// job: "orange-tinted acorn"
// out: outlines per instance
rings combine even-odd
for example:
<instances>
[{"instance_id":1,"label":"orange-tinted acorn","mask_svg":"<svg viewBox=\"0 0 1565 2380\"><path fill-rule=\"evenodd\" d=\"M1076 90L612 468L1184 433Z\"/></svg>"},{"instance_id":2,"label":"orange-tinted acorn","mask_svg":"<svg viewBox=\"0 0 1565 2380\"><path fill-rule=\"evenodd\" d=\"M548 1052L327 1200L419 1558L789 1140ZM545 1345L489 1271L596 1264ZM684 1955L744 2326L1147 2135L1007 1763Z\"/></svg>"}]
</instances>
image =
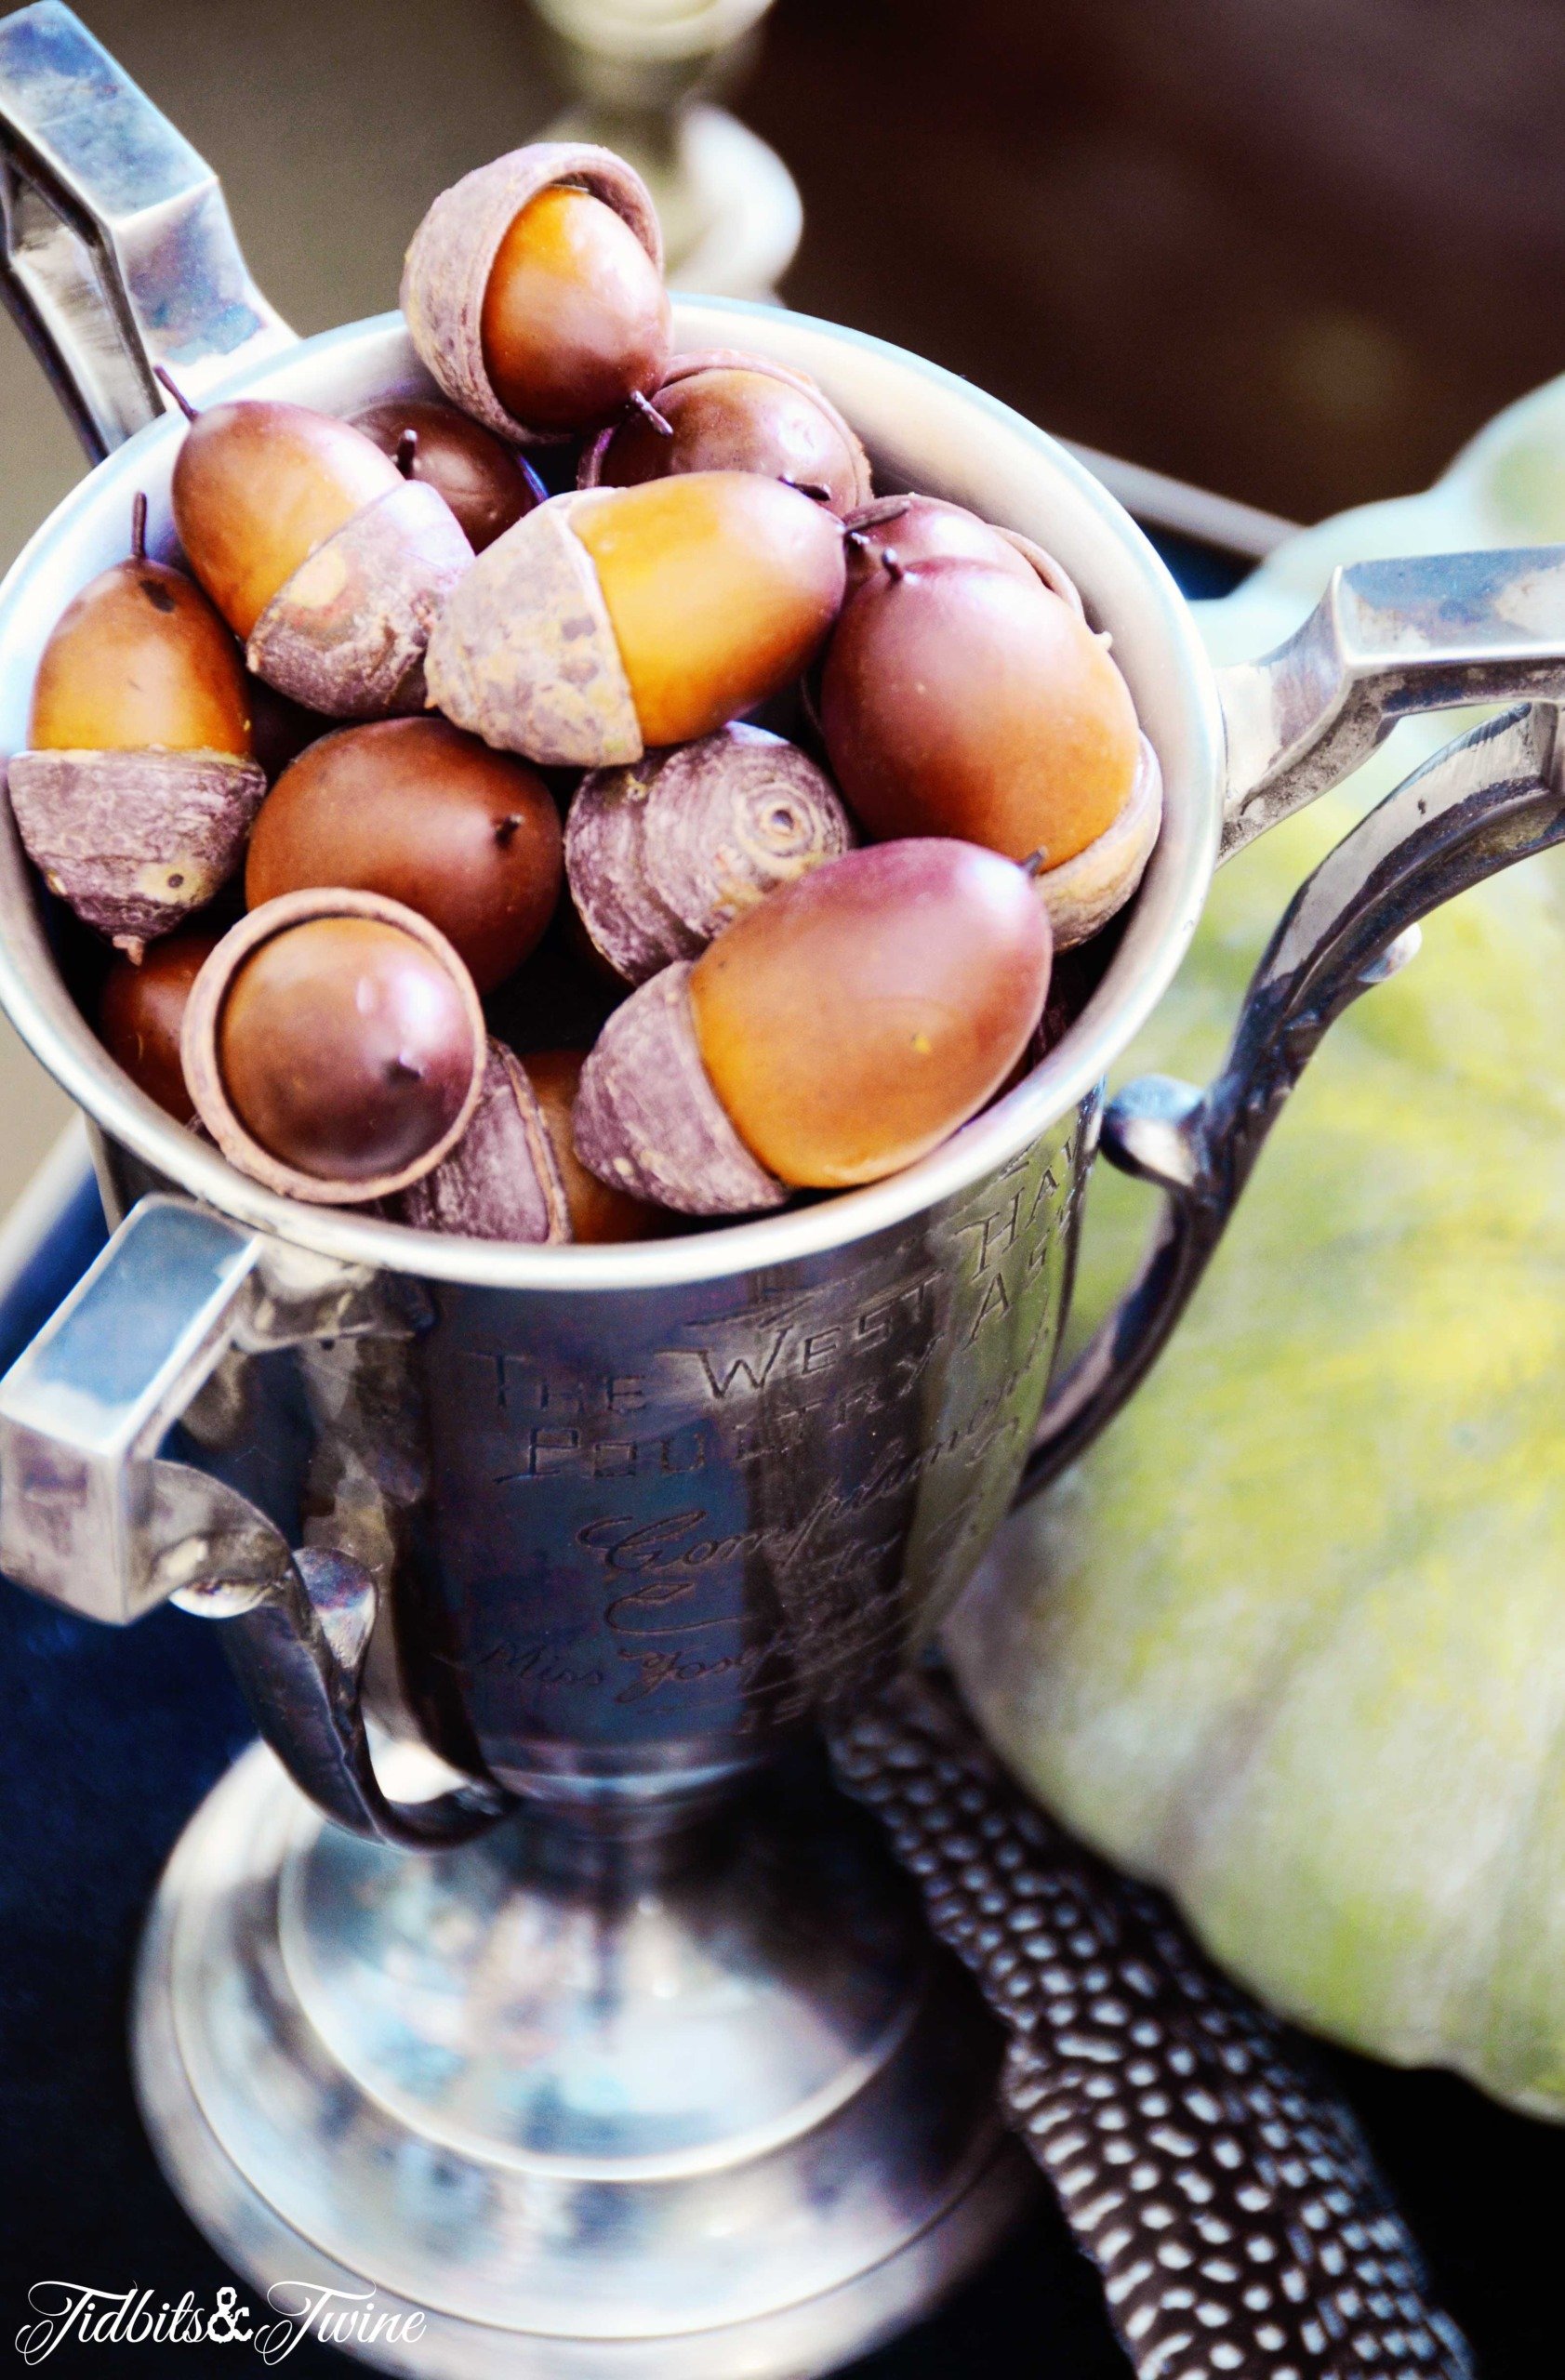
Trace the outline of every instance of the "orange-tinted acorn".
<instances>
[{"instance_id":1,"label":"orange-tinted acorn","mask_svg":"<svg viewBox=\"0 0 1565 2380\"><path fill-rule=\"evenodd\" d=\"M1141 757L1141 734L1128 689L1103 640L1045 586L992 564L948 555L905 565L890 553L844 606L822 668L819 705L822 730L834 773L851 807L872 836L949 835L986 846L1019 862L1038 853L1046 871L1070 862L1114 826L1133 796Z\"/></svg>"},{"instance_id":2,"label":"orange-tinted acorn","mask_svg":"<svg viewBox=\"0 0 1565 2380\"><path fill-rule=\"evenodd\" d=\"M562 831L554 799L535 770L436 718L393 720L344 729L313 743L284 774L259 810L251 838L245 873L246 900L251 908L305 887L350 886L380 893L418 911L438 927L462 957L481 992L491 990L522 963L539 940L554 910L562 878Z\"/></svg>"},{"instance_id":3,"label":"orange-tinted acorn","mask_svg":"<svg viewBox=\"0 0 1565 2380\"><path fill-rule=\"evenodd\" d=\"M435 1168L458 1142L479 1102L487 1061L482 1009L468 972L445 938L417 912L373 893L335 888L290 893L252 911L223 937L202 968L187 1000L181 1032L181 1064L194 1111L230 1161L273 1191L323 1203L359 1204L395 1195Z\"/></svg>"},{"instance_id":4,"label":"orange-tinted acorn","mask_svg":"<svg viewBox=\"0 0 1565 2380\"><path fill-rule=\"evenodd\" d=\"M405 479L394 462L353 425L282 400L237 400L194 415L175 463L171 493L176 524L191 566L245 647L251 670L306 708L336 718L371 717L424 707L423 654L434 616L471 560L471 550L452 511L432 485Z\"/></svg>"},{"instance_id":5,"label":"orange-tinted acorn","mask_svg":"<svg viewBox=\"0 0 1565 2380\"><path fill-rule=\"evenodd\" d=\"M418 398L392 398L371 406L354 416L354 425L396 462L404 476L431 484L447 503L476 554L547 496L547 489L525 459L491 430L447 404Z\"/></svg>"},{"instance_id":6,"label":"orange-tinted acorn","mask_svg":"<svg viewBox=\"0 0 1565 2380\"><path fill-rule=\"evenodd\" d=\"M917 1161L978 1111L1005 1082L1040 1021L1052 961L1048 920L1025 872L994 853L949 839L889 842L842 855L776 892L717 938L698 960L665 969L611 1015L585 1068L573 1118L577 1151L589 1169L633 1194L693 1214L745 1213L782 1203L792 1187L839 1188L875 1180Z\"/></svg>"},{"instance_id":7,"label":"orange-tinted acorn","mask_svg":"<svg viewBox=\"0 0 1565 2380\"><path fill-rule=\"evenodd\" d=\"M22 841L49 885L85 920L137 958L149 940L172 931L214 896L236 867L266 781L253 758L245 678L233 640L199 588L181 572L147 559L142 549L144 509L139 502L133 558L100 574L69 603L45 647L33 690L29 748L8 763L8 789Z\"/></svg>"},{"instance_id":8,"label":"orange-tinted acorn","mask_svg":"<svg viewBox=\"0 0 1565 2380\"><path fill-rule=\"evenodd\" d=\"M98 1000L99 1033L112 1055L141 1090L179 1122L189 1123L194 1113L179 1058L184 1010L196 977L220 937L216 932L194 925L154 943L139 964L118 954L110 963Z\"/></svg>"},{"instance_id":9,"label":"orange-tinted acorn","mask_svg":"<svg viewBox=\"0 0 1565 2380\"><path fill-rule=\"evenodd\" d=\"M625 489L598 489L555 498L523 520L482 556L449 599L429 646L431 699L460 726L537 761L593 767L634 762L647 747L695 740L778 692L807 665L840 607L844 578L840 523L809 497L763 476L729 471L690 474Z\"/></svg>"},{"instance_id":10,"label":"orange-tinted acorn","mask_svg":"<svg viewBox=\"0 0 1565 2380\"><path fill-rule=\"evenodd\" d=\"M808 377L763 356L715 349L675 356L645 409L632 407L617 425L602 432L582 459L577 484L622 486L695 470L733 469L758 472L782 480L842 515L867 503L872 491L869 466L861 443L847 422Z\"/></svg>"},{"instance_id":11,"label":"orange-tinted acorn","mask_svg":"<svg viewBox=\"0 0 1565 2380\"><path fill-rule=\"evenodd\" d=\"M660 380L670 350L670 311L661 279L662 249L656 216L644 185L622 159L591 144L547 141L518 150L470 174L434 201L408 248L401 301L416 350L452 403L503 437L523 443L561 439L611 420Z\"/></svg>"}]
</instances>

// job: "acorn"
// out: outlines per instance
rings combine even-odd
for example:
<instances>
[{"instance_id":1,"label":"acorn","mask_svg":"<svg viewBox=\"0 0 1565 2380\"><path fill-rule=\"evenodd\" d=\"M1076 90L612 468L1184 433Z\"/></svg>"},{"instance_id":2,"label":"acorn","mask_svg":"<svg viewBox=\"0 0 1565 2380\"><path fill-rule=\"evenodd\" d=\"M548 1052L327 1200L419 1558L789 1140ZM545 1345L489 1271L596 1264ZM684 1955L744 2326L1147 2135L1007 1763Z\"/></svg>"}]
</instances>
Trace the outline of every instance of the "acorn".
<instances>
[{"instance_id":1,"label":"acorn","mask_svg":"<svg viewBox=\"0 0 1565 2380\"><path fill-rule=\"evenodd\" d=\"M432 484L404 478L394 460L350 423L282 400L237 400L193 414L175 464L171 491L175 522L192 568L245 647L248 666L258 676L310 710L336 718L372 717L424 707L423 654L434 616L472 560L471 548L447 503Z\"/></svg>"},{"instance_id":2,"label":"acorn","mask_svg":"<svg viewBox=\"0 0 1565 2380\"><path fill-rule=\"evenodd\" d=\"M894 841L849 853L776 891L718 937L696 962L677 962L643 985L609 1018L584 1070L572 1122L577 1154L590 1170L625 1190L690 1214L740 1214L781 1205L794 1187L840 1188L874 1180L910 1165L944 1141L1002 1088L1038 1025L1047 993L1052 951L1047 918L1025 872L995 853L948 839Z\"/></svg>"},{"instance_id":3,"label":"acorn","mask_svg":"<svg viewBox=\"0 0 1565 2380\"><path fill-rule=\"evenodd\" d=\"M1069 605L1079 617L1084 617L1084 605L1077 585L1054 556L1020 533L988 522L969 509L947 500L915 493L889 496L867 502L844 516L847 596L882 569L888 549L902 566L947 556L989 562L1020 577L1035 576Z\"/></svg>"},{"instance_id":4,"label":"acorn","mask_svg":"<svg viewBox=\"0 0 1565 2380\"><path fill-rule=\"evenodd\" d=\"M356 1206L396 1194L436 1168L459 1141L480 1100L488 1058L483 1014L470 974L446 939L418 912L375 893L335 888L289 893L248 913L218 945L200 971L187 1002L181 1032L181 1063L195 1112L229 1161L272 1191L322 1203Z\"/></svg>"},{"instance_id":5,"label":"acorn","mask_svg":"<svg viewBox=\"0 0 1565 2380\"><path fill-rule=\"evenodd\" d=\"M254 758L244 674L232 637L199 588L184 574L144 554L145 501L137 498L131 558L95 577L68 605L45 645L33 694L29 747L7 764L8 789L21 840L53 892L133 959L213 898L238 865L245 837L266 788Z\"/></svg>"},{"instance_id":6,"label":"acorn","mask_svg":"<svg viewBox=\"0 0 1565 2380\"><path fill-rule=\"evenodd\" d=\"M351 887L378 893L420 912L454 945L482 994L495 987L530 955L555 908L562 878L562 830L554 799L535 770L435 717L387 721L338 730L311 745L285 772L261 806L252 833L245 870L245 898L252 910L285 893L314 887Z\"/></svg>"},{"instance_id":7,"label":"acorn","mask_svg":"<svg viewBox=\"0 0 1565 2380\"><path fill-rule=\"evenodd\" d=\"M907 563L887 549L878 568L846 602L821 668L820 726L834 774L855 813L873 836L950 835L1054 871L1111 830L1131 800L1142 765L1142 740L1132 697L1107 645L1070 607L1039 582L991 562L946 554Z\"/></svg>"},{"instance_id":8,"label":"acorn","mask_svg":"<svg viewBox=\"0 0 1565 2380\"><path fill-rule=\"evenodd\" d=\"M510 526L547 498L548 490L526 460L490 430L451 406L427 399L408 397L385 400L353 416L353 425L395 462L404 477L431 484L445 500L475 553L481 552Z\"/></svg>"},{"instance_id":9,"label":"acorn","mask_svg":"<svg viewBox=\"0 0 1565 2380\"><path fill-rule=\"evenodd\" d=\"M407 251L400 298L415 349L452 403L503 438L524 444L561 440L609 421L659 383L668 359L670 322L657 217L646 187L622 158L590 143L541 142L515 151L470 174L433 201Z\"/></svg>"},{"instance_id":10,"label":"acorn","mask_svg":"<svg viewBox=\"0 0 1565 2380\"><path fill-rule=\"evenodd\" d=\"M486 1240L553 1244L572 1237L568 1203L551 1135L524 1062L501 1042L490 1038L479 1099L464 1133L441 1162L399 1195L392 1218L413 1227Z\"/></svg>"},{"instance_id":11,"label":"acorn","mask_svg":"<svg viewBox=\"0 0 1565 2380\"><path fill-rule=\"evenodd\" d=\"M569 493L539 507L493 544L451 594L430 642L427 666L431 700L460 726L536 761L592 767L633 763L646 747L694 741L783 689L811 659L841 605L844 574L840 523L809 497L761 475L729 471L686 474L630 488Z\"/></svg>"},{"instance_id":12,"label":"acorn","mask_svg":"<svg viewBox=\"0 0 1565 2380\"><path fill-rule=\"evenodd\" d=\"M855 840L846 811L824 774L795 745L742 721L730 723L693 744L658 748L630 767L594 771L584 778L572 802L565 827L565 869L577 913L596 952L621 978L638 985L677 959L694 959L721 931L778 886L849 849Z\"/></svg>"},{"instance_id":13,"label":"acorn","mask_svg":"<svg viewBox=\"0 0 1565 2380\"><path fill-rule=\"evenodd\" d=\"M1144 734L1139 738L1138 760L1130 798L1110 826L1075 856L1059 866L1034 872L1035 888L1048 915L1056 953L1079 946L1099 932L1129 901L1138 888L1161 828L1162 789L1160 764Z\"/></svg>"},{"instance_id":14,"label":"acorn","mask_svg":"<svg viewBox=\"0 0 1565 2380\"><path fill-rule=\"evenodd\" d=\"M98 1009L99 1033L110 1053L140 1089L178 1122L189 1124L195 1112L184 1078L180 1056L183 1013L197 975L221 937L214 931L194 925L157 941L138 964L122 953L112 959L99 992Z\"/></svg>"},{"instance_id":15,"label":"acorn","mask_svg":"<svg viewBox=\"0 0 1565 2380\"><path fill-rule=\"evenodd\" d=\"M630 485L683 472L715 469L747 470L780 479L842 515L869 503L872 491L869 459L856 434L810 377L767 358L726 349L676 355L644 407L633 407L591 443L578 467L578 486Z\"/></svg>"},{"instance_id":16,"label":"acorn","mask_svg":"<svg viewBox=\"0 0 1565 2380\"><path fill-rule=\"evenodd\" d=\"M577 1153L571 1120L588 1051L560 1048L527 1051L522 1062L537 1100L551 1145L566 1204L569 1239L585 1244L624 1243L664 1235L670 1226L667 1210L634 1197L586 1170Z\"/></svg>"}]
</instances>

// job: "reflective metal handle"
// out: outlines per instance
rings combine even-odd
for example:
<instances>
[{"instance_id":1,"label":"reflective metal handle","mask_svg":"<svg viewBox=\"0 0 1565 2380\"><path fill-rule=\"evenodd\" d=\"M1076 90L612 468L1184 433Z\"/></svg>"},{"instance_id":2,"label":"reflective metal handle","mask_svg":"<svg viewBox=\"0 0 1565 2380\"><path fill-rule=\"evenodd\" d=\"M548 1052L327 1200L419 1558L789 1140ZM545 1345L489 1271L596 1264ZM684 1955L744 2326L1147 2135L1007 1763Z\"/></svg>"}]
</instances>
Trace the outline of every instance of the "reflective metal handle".
<instances>
[{"instance_id":1,"label":"reflective metal handle","mask_svg":"<svg viewBox=\"0 0 1565 2380\"><path fill-rule=\"evenodd\" d=\"M1565 697L1565 546L1373 561L1337 569L1316 609L1290 640L1267 656L1217 671L1229 743L1223 858L1351 774L1403 715L1477 703Z\"/></svg>"},{"instance_id":2,"label":"reflective metal handle","mask_svg":"<svg viewBox=\"0 0 1565 2380\"><path fill-rule=\"evenodd\" d=\"M377 1607L374 1578L343 1554L293 1549L268 1516L221 1479L164 1456L161 1445L222 1357L233 1348L259 1353L325 1336L408 1335L420 1320L397 1280L307 1256L177 1198L145 1198L0 1385L0 1568L34 1591L96 1620L128 1623L165 1599L224 1622L228 1647L259 1728L301 1787L331 1818L361 1833L412 1845L446 1844L476 1831L510 1805L500 1789L478 1781L421 1805L391 1805L376 1781L362 1709L362 1679Z\"/></svg>"},{"instance_id":3,"label":"reflective metal handle","mask_svg":"<svg viewBox=\"0 0 1565 2380\"><path fill-rule=\"evenodd\" d=\"M1112 1163L1164 1190L1167 1207L1135 1283L1050 1397L1018 1493L1027 1498L1077 1457L1126 1401L1157 1357L1203 1274L1268 1132L1328 1027L1356 998L1397 970L1417 948L1417 920L1463 891L1516 862L1565 840L1565 784L1557 707L1542 703L1514 709L1472 730L1419 769L1352 830L1305 883L1285 914L1251 983L1224 1069L1206 1092L1158 1075L1133 1081L1107 1108L1102 1144Z\"/></svg>"},{"instance_id":4,"label":"reflective metal handle","mask_svg":"<svg viewBox=\"0 0 1565 2380\"><path fill-rule=\"evenodd\" d=\"M167 364L191 397L252 361L292 341L294 335L252 283L216 175L60 0L39 0L0 22L0 287L96 461L161 413L166 402L152 367Z\"/></svg>"}]
</instances>

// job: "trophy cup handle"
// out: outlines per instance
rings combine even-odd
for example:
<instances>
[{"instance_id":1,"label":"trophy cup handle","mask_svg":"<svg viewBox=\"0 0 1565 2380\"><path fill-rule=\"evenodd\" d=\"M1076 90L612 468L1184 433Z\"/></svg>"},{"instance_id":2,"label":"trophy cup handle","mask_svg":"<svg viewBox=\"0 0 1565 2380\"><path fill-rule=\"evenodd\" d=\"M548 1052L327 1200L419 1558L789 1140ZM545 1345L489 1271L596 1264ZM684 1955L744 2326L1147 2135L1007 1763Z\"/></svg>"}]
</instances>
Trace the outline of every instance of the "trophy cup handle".
<instances>
[{"instance_id":1,"label":"trophy cup handle","mask_svg":"<svg viewBox=\"0 0 1565 2380\"><path fill-rule=\"evenodd\" d=\"M264 1512L219 1477L162 1454L163 1442L228 1352L261 1353L321 1337L410 1335L421 1322L396 1279L310 1258L179 1198L153 1196L139 1203L81 1282L0 1383L0 1567L33 1591L96 1620L126 1624L165 1600L225 1623L227 1646L260 1731L300 1788L330 1817L353 1831L410 1847L445 1844L480 1831L511 1805L500 1788L476 1779L425 1803L390 1804L375 1777L362 1705L362 1681L378 1602L374 1577L346 1554L294 1549Z\"/></svg>"},{"instance_id":2,"label":"trophy cup handle","mask_svg":"<svg viewBox=\"0 0 1565 2380\"><path fill-rule=\"evenodd\" d=\"M260 356L293 343L295 335L255 286L237 242L217 175L60 0L38 0L0 20L0 290L71 416L94 461L163 413L166 401L153 368L165 364L192 398Z\"/></svg>"},{"instance_id":3,"label":"trophy cup handle","mask_svg":"<svg viewBox=\"0 0 1565 2380\"><path fill-rule=\"evenodd\" d=\"M1160 1075L1134 1079L1107 1105L1101 1144L1112 1164L1162 1189L1167 1203L1134 1284L1051 1394L1018 1489L1018 1502L1039 1490L1074 1460L1122 1406L1156 1360L1204 1272L1272 1126L1330 1025L1361 994L1397 971L1418 949L1418 919L1472 885L1565 840L1565 767L1557 706L1541 702L1517 707L1473 729L1416 771L1350 831L1299 889L1253 976L1223 1069L1206 1091Z\"/></svg>"}]
</instances>

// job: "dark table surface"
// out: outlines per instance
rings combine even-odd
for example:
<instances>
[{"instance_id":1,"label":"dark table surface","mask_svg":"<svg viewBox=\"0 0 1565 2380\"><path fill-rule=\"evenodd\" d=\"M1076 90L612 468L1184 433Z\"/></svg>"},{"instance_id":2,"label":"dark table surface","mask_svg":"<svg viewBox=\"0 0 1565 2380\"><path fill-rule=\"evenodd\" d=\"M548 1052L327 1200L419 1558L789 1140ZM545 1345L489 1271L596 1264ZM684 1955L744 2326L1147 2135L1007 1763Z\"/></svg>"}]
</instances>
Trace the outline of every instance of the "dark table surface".
<instances>
[{"instance_id":1,"label":"dark table surface","mask_svg":"<svg viewBox=\"0 0 1565 2380\"><path fill-rule=\"evenodd\" d=\"M141 1915L181 1824L252 1734L213 1630L166 1608L125 1633L81 1622L0 1582L0 1673L7 1679L0 1758L0 2188L8 2209L0 2227L0 2351L10 2352L34 2281L61 2279L118 2290L134 2283L173 2302L185 2289L207 2307L233 2279L189 2222L163 2181L139 2126L130 2090L125 2033L130 1972ZM1488 2380L1543 2380L1561 2364L1552 2302L1565 2192L1565 2133L1499 2109L1451 2076L1400 2073L1337 2055L1331 2060L1429 2258L1436 2295L1468 2333ZM1121 2380L1128 2369L1108 2328L1094 2278L1047 2209L936 2319L855 2368L855 2380L935 2380L935 2375L1027 2373L1030 2380ZM102 1243L95 1195L84 1194L0 1302L0 1364L8 1364ZM68 2343L47 2359L49 2373L234 2374L245 2359L219 2346L80 2347ZM1220 593L1235 576L1227 558L1167 540L1163 549L1190 593ZM326 2380L349 2368L335 2351L309 2343L287 2360L296 2380Z\"/></svg>"}]
</instances>

